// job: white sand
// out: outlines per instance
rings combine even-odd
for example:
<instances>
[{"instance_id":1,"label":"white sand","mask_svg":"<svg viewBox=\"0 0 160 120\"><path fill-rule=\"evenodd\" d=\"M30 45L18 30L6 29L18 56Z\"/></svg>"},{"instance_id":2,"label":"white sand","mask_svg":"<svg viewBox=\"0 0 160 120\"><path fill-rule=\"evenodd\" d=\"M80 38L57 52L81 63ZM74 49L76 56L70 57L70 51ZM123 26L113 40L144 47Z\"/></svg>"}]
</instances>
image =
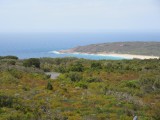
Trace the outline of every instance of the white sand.
<instances>
[{"instance_id":1,"label":"white sand","mask_svg":"<svg viewBox=\"0 0 160 120\"><path fill-rule=\"evenodd\" d=\"M128 59L135 59L133 58L138 59L157 59L160 57L156 56L152 56L138 55L124 54L119 54L113 53L115 54L111 53L113 54L110 53L106 54L108 53L103 53L105 54L101 54L107 56L120 57Z\"/></svg>"},{"instance_id":2,"label":"white sand","mask_svg":"<svg viewBox=\"0 0 160 120\"><path fill-rule=\"evenodd\" d=\"M72 50L62 50L58 52L60 53L64 54L63 53L78 54L83 54L87 55L85 54L92 55L107 56L117 57L121 57L127 59L156 59L160 58L157 56L153 56L139 55L125 54L111 53L102 53L104 52L100 53L89 53L75 52L71 49Z\"/></svg>"}]
</instances>

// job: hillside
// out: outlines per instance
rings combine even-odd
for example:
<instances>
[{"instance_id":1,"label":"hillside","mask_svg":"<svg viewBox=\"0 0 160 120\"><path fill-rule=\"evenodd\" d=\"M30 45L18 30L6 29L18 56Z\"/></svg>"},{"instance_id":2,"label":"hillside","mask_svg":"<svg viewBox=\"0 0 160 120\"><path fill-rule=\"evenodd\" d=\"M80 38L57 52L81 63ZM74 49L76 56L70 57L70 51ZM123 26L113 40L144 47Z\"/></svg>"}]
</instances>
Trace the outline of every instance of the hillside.
<instances>
[{"instance_id":1,"label":"hillside","mask_svg":"<svg viewBox=\"0 0 160 120\"><path fill-rule=\"evenodd\" d=\"M136 59L132 60L119 60L115 61L113 60L109 61L105 60L98 61L72 58L42 58L38 59L34 58L23 60L19 60L17 57L12 56L0 57L0 120L133 120L133 115L137 115L139 120L160 120L160 74L160 59L140 60ZM46 72L56 72L60 73L59 77L53 80Z\"/></svg>"},{"instance_id":2,"label":"hillside","mask_svg":"<svg viewBox=\"0 0 160 120\"><path fill-rule=\"evenodd\" d=\"M60 51L63 52L72 52L89 53L109 53L126 54L140 55L155 56L160 56L160 42L116 42L114 43L107 43L97 44L93 44L85 46L81 46L68 50Z\"/></svg>"}]
</instances>

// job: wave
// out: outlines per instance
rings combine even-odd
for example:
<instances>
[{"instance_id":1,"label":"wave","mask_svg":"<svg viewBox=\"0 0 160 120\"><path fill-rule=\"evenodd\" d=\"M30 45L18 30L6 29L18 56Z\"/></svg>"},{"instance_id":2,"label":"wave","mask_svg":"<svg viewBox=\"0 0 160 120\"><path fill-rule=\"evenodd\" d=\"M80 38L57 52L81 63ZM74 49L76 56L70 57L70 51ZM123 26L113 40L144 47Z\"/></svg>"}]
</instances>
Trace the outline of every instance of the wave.
<instances>
[{"instance_id":1,"label":"wave","mask_svg":"<svg viewBox=\"0 0 160 120\"><path fill-rule=\"evenodd\" d=\"M92 56L93 57L99 57L97 58L102 57L104 57L105 60L107 58L112 59L110 58L114 59L116 58L117 59L130 59L130 58L120 55L118 55L114 54L116 55L112 54L100 54L86 53L74 52L66 53L62 53L58 51L49 51L49 53L53 54L57 54L58 55L63 54L65 57L70 56L82 57L83 58L87 57L87 58Z\"/></svg>"},{"instance_id":2,"label":"wave","mask_svg":"<svg viewBox=\"0 0 160 120\"><path fill-rule=\"evenodd\" d=\"M108 55L101 54L97 54L85 53L81 53L75 52L73 53L67 53L69 54L82 55L97 56L110 56Z\"/></svg>"},{"instance_id":3,"label":"wave","mask_svg":"<svg viewBox=\"0 0 160 120\"><path fill-rule=\"evenodd\" d=\"M49 53L59 54L63 54L57 51L49 51Z\"/></svg>"}]
</instances>

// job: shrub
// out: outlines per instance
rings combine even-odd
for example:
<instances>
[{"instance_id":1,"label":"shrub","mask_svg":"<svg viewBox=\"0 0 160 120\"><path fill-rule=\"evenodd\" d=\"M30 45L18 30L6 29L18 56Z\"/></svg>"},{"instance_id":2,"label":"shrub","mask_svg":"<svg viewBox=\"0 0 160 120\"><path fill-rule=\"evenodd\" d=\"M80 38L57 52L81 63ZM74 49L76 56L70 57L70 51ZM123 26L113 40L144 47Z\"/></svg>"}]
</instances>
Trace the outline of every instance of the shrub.
<instances>
[{"instance_id":1,"label":"shrub","mask_svg":"<svg viewBox=\"0 0 160 120\"><path fill-rule=\"evenodd\" d=\"M105 66L106 71L107 70L111 70L113 67L112 63L107 63Z\"/></svg>"},{"instance_id":2,"label":"shrub","mask_svg":"<svg viewBox=\"0 0 160 120\"><path fill-rule=\"evenodd\" d=\"M49 79L51 78L51 75L46 75L46 78Z\"/></svg>"},{"instance_id":3,"label":"shrub","mask_svg":"<svg viewBox=\"0 0 160 120\"><path fill-rule=\"evenodd\" d=\"M155 81L153 86L154 86L155 89L160 89L160 77L157 77Z\"/></svg>"},{"instance_id":4,"label":"shrub","mask_svg":"<svg viewBox=\"0 0 160 120\"><path fill-rule=\"evenodd\" d=\"M12 61L8 61L7 64L10 65L15 65L16 63L16 61L10 60Z\"/></svg>"},{"instance_id":5,"label":"shrub","mask_svg":"<svg viewBox=\"0 0 160 120\"><path fill-rule=\"evenodd\" d=\"M64 66L61 66L57 67L56 71L61 73L65 73L66 72L66 68Z\"/></svg>"},{"instance_id":6,"label":"shrub","mask_svg":"<svg viewBox=\"0 0 160 120\"><path fill-rule=\"evenodd\" d=\"M80 82L76 85L79 87L83 88L84 89L88 89L88 85L87 84L83 82Z\"/></svg>"},{"instance_id":7,"label":"shrub","mask_svg":"<svg viewBox=\"0 0 160 120\"><path fill-rule=\"evenodd\" d=\"M145 85L153 85L154 81L155 78L153 77L146 76L142 76L140 79L140 83L142 86Z\"/></svg>"},{"instance_id":8,"label":"shrub","mask_svg":"<svg viewBox=\"0 0 160 120\"><path fill-rule=\"evenodd\" d=\"M92 78L88 78L87 81L88 82L90 83L95 82L102 82L101 78L97 77L90 77Z\"/></svg>"},{"instance_id":9,"label":"shrub","mask_svg":"<svg viewBox=\"0 0 160 120\"><path fill-rule=\"evenodd\" d=\"M14 102L14 98L12 97L7 96L3 95L0 95L0 107L6 107L11 108L12 107Z\"/></svg>"},{"instance_id":10,"label":"shrub","mask_svg":"<svg viewBox=\"0 0 160 120\"><path fill-rule=\"evenodd\" d=\"M0 56L0 59L13 59L18 60L18 57L16 56Z\"/></svg>"},{"instance_id":11,"label":"shrub","mask_svg":"<svg viewBox=\"0 0 160 120\"><path fill-rule=\"evenodd\" d=\"M82 64L78 62L76 64L72 65L71 64L70 71L81 72L82 72L84 68Z\"/></svg>"},{"instance_id":12,"label":"shrub","mask_svg":"<svg viewBox=\"0 0 160 120\"><path fill-rule=\"evenodd\" d=\"M6 83L10 83L15 84L19 83L19 79L12 75L14 74L7 72L2 72L2 74L0 74L0 84Z\"/></svg>"},{"instance_id":13,"label":"shrub","mask_svg":"<svg viewBox=\"0 0 160 120\"><path fill-rule=\"evenodd\" d=\"M76 82L80 81L82 78L81 74L76 72L71 72L67 74L67 76L71 81Z\"/></svg>"},{"instance_id":14,"label":"shrub","mask_svg":"<svg viewBox=\"0 0 160 120\"><path fill-rule=\"evenodd\" d=\"M154 106L152 106L153 112L153 116L152 114L153 120L160 120L160 104L158 103Z\"/></svg>"},{"instance_id":15,"label":"shrub","mask_svg":"<svg viewBox=\"0 0 160 120\"><path fill-rule=\"evenodd\" d=\"M9 69L9 73L14 77L18 79L21 79L23 77L23 73L22 72L15 69L11 69L10 71Z\"/></svg>"},{"instance_id":16,"label":"shrub","mask_svg":"<svg viewBox=\"0 0 160 120\"><path fill-rule=\"evenodd\" d=\"M53 90L53 87L51 83L49 82L48 81L47 88L49 90Z\"/></svg>"},{"instance_id":17,"label":"shrub","mask_svg":"<svg viewBox=\"0 0 160 120\"><path fill-rule=\"evenodd\" d=\"M91 64L91 68L98 69L102 69L102 67L100 63L99 62L95 62Z\"/></svg>"},{"instance_id":18,"label":"shrub","mask_svg":"<svg viewBox=\"0 0 160 120\"><path fill-rule=\"evenodd\" d=\"M26 60L23 62L23 65L26 67L32 67L33 66L37 68L40 68L40 60L36 58L31 58Z\"/></svg>"},{"instance_id":19,"label":"shrub","mask_svg":"<svg viewBox=\"0 0 160 120\"><path fill-rule=\"evenodd\" d=\"M153 76L147 76L149 75L145 76L142 76L139 81L140 81L140 85L141 85L144 92L150 92L155 91L160 89L160 76L155 76L157 75Z\"/></svg>"},{"instance_id":20,"label":"shrub","mask_svg":"<svg viewBox=\"0 0 160 120\"><path fill-rule=\"evenodd\" d=\"M138 88L139 87L138 82L139 81L133 80L132 81L128 81L126 84L127 87L132 88Z\"/></svg>"}]
</instances>

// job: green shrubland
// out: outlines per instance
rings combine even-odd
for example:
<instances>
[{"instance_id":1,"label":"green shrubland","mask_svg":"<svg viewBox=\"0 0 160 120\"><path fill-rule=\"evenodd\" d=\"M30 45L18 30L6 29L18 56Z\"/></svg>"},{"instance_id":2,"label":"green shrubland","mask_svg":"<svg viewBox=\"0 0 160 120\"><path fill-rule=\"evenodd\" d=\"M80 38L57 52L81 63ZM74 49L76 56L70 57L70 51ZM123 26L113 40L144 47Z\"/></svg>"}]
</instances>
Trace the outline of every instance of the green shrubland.
<instances>
[{"instance_id":1,"label":"green shrubland","mask_svg":"<svg viewBox=\"0 0 160 120\"><path fill-rule=\"evenodd\" d=\"M117 61L110 60L98 60L100 61L71 58L47 58L35 59L21 60L8 57L0 57L0 67L0 120L109 120L107 119L116 120L133 120L133 115L137 115L140 120L159 120L160 100L160 59L144 60L115 60ZM57 72L61 73L59 77L53 80L49 77L51 76L44 73L49 71L50 72Z\"/></svg>"}]
</instances>

